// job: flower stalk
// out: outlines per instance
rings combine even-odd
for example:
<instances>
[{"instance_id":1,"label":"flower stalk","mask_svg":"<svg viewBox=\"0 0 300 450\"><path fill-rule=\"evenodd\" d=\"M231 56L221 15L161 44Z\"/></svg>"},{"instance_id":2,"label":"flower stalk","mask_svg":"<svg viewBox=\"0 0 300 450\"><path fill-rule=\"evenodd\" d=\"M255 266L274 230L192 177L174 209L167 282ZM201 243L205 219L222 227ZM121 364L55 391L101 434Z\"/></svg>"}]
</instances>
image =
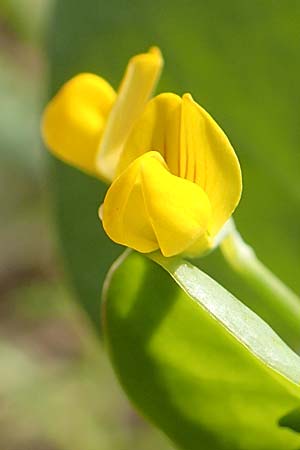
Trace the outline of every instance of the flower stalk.
<instances>
[{"instance_id":1,"label":"flower stalk","mask_svg":"<svg viewBox=\"0 0 300 450\"><path fill-rule=\"evenodd\" d=\"M232 219L230 225L230 230L220 245L220 248L225 259L231 267L252 289L264 303L263 307L274 319L278 318L278 322L284 334L291 337L287 338L296 350L300 351L300 297L298 296L268 269L257 257L252 247L245 243L235 226Z\"/></svg>"}]
</instances>

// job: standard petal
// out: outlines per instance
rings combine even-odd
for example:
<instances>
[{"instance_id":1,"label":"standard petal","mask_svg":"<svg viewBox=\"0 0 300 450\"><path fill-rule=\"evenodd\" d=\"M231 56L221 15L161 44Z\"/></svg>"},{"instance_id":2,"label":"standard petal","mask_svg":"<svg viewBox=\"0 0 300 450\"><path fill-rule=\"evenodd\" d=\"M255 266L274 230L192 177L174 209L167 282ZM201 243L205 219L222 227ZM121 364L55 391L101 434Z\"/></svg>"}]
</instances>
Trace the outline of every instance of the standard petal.
<instances>
[{"instance_id":1,"label":"standard petal","mask_svg":"<svg viewBox=\"0 0 300 450\"><path fill-rule=\"evenodd\" d=\"M102 78L90 73L84 73L76 76L63 85L56 95L48 104L44 112L42 120L42 135L47 146L57 157L70 164L88 173L98 176L96 169L96 154L103 130L104 124L111 108L116 98L116 94L112 87Z\"/></svg>"},{"instance_id":2,"label":"standard petal","mask_svg":"<svg viewBox=\"0 0 300 450\"><path fill-rule=\"evenodd\" d=\"M207 231L211 211L209 201L201 187L187 180L181 179L170 173L161 155L156 152L148 152L137 159L113 182L106 195L102 212L104 229L110 238L116 242L130 247L140 252L145 253L160 249L164 256L173 256L180 253L193 254L197 251L205 251L211 244Z\"/></svg>"},{"instance_id":3,"label":"standard petal","mask_svg":"<svg viewBox=\"0 0 300 450\"><path fill-rule=\"evenodd\" d=\"M178 95L171 93L163 93L150 100L141 116L136 122L127 140L121 156L117 171L119 175L132 161L146 152L151 151L157 151L163 156L171 172L179 176L180 135L181 109L182 100Z\"/></svg>"},{"instance_id":4,"label":"standard petal","mask_svg":"<svg viewBox=\"0 0 300 450\"><path fill-rule=\"evenodd\" d=\"M242 186L240 166L234 151L228 139L222 130L204 109L194 102L191 96L187 94L181 98L175 94L163 93L152 99L147 105L144 112L135 124L133 130L129 136L119 162L118 173L122 172L133 160L148 151L158 151L164 158L172 174L198 184L208 195L212 209L212 215L209 230L212 236L216 235L231 215L238 203L241 195Z\"/></svg>"},{"instance_id":5,"label":"standard petal","mask_svg":"<svg viewBox=\"0 0 300 450\"><path fill-rule=\"evenodd\" d=\"M97 160L98 171L110 181L115 177L117 165L125 142L131 130L134 123L143 110L147 101L152 93L160 76L163 64L163 59L160 50L154 46L147 53L136 55L130 60L124 77L120 86L117 99L111 112L108 119L98 153Z\"/></svg>"},{"instance_id":6,"label":"standard petal","mask_svg":"<svg viewBox=\"0 0 300 450\"><path fill-rule=\"evenodd\" d=\"M181 168L180 176L195 182L205 191L210 201L212 208L212 221L210 229L212 236L216 235L224 223L228 220L238 203L240 199L242 188L241 170L238 159L228 139L223 131L207 112L196 103L189 94L184 94L182 101L181 134L181 156L184 161Z\"/></svg>"}]
</instances>

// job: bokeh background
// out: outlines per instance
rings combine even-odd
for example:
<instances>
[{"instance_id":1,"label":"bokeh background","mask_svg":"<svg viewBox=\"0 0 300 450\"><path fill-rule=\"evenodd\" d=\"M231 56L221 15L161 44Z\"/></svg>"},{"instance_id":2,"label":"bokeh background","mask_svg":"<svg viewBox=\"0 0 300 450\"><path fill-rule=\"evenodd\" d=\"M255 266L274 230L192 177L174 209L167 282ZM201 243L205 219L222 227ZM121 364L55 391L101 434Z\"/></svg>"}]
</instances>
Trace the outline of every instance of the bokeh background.
<instances>
[{"instance_id":1,"label":"bokeh background","mask_svg":"<svg viewBox=\"0 0 300 450\"><path fill-rule=\"evenodd\" d=\"M214 0L208 2L201 0L162 0L158 2L118 0L1 0L0 5L0 385L0 446L6 450L83 450L171 449L167 440L143 421L131 408L116 381L103 348L100 326L100 294L105 273L121 249L107 240L96 216L106 188L100 183L56 161L45 152L40 139L39 122L43 105L62 83L80 71L91 71L102 75L117 87L129 57L155 44L160 46L165 57L165 69L157 91L172 90L180 94L189 91L217 120L227 132L240 158L244 176L244 196L235 217L239 229L263 261L295 291L300 293L300 87L300 3L296 0L254 0L250 2ZM218 251L197 263L267 320L285 340L287 336L279 321L269 316L258 296L232 272Z\"/></svg>"}]
</instances>

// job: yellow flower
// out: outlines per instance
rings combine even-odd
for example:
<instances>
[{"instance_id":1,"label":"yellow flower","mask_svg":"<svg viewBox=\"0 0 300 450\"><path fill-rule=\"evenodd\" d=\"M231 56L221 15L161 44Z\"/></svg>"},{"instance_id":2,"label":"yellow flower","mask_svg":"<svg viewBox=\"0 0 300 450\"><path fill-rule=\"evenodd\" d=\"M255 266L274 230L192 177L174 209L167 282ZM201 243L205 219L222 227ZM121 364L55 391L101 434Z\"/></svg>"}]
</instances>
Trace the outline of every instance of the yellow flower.
<instances>
[{"instance_id":1,"label":"yellow flower","mask_svg":"<svg viewBox=\"0 0 300 450\"><path fill-rule=\"evenodd\" d=\"M88 173L109 181L113 179L123 145L135 121L142 111L155 86L160 74L163 62L159 49L154 47L147 53L136 55L130 60L118 93L102 78L94 74L86 73L79 74L64 84L52 100L47 105L44 112L42 122L42 134L47 147L60 159Z\"/></svg>"},{"instance_id":2,"label":"yellow flower","mask_svg":"<svg viewBox=\"0 0 300 450\"><path fill-rule=\"evenodd\" d=\"M236 207L240 199L242 186L240 166L232 146L224 133L208 113L195 102L188 93L181 98L175 94L167 93L156 97L148 103L143 113L136 122L125 144L117 169L118 176L108 190L101 212L104 228L109 237L116 242L130 247L142 253L148 253L159 249L167 257L183 253L190 256L199 255L213 247L215 238Z\"/></svg>"}]
</instances>

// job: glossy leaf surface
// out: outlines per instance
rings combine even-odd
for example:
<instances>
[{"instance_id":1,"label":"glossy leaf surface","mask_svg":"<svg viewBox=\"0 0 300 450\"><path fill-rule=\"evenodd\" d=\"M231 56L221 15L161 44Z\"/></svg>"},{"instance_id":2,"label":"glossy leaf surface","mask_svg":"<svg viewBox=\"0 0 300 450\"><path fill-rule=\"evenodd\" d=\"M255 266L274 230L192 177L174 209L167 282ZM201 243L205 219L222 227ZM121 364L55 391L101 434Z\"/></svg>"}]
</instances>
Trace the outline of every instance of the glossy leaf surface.
<instances>
[{"instance_id":1,"label":"glossy leaf surface","mask_svg":"<svg viewBox=\"0 0 300 450\"><path fill-rule=\"evenodd\" d=\"M106 299L104 306L104 330L113 365L125 390L138 409L169 436L178 447L187 450L294 450L300 447L300 435L288 428L279 426L278 421L300 405L300 360L261 319L205 274L189 264L176 261L168 261L168 269L185 290L180 288L162 268L137 253L132 253L110 273L105 291Z\"/></svg>"}]
</instances>

